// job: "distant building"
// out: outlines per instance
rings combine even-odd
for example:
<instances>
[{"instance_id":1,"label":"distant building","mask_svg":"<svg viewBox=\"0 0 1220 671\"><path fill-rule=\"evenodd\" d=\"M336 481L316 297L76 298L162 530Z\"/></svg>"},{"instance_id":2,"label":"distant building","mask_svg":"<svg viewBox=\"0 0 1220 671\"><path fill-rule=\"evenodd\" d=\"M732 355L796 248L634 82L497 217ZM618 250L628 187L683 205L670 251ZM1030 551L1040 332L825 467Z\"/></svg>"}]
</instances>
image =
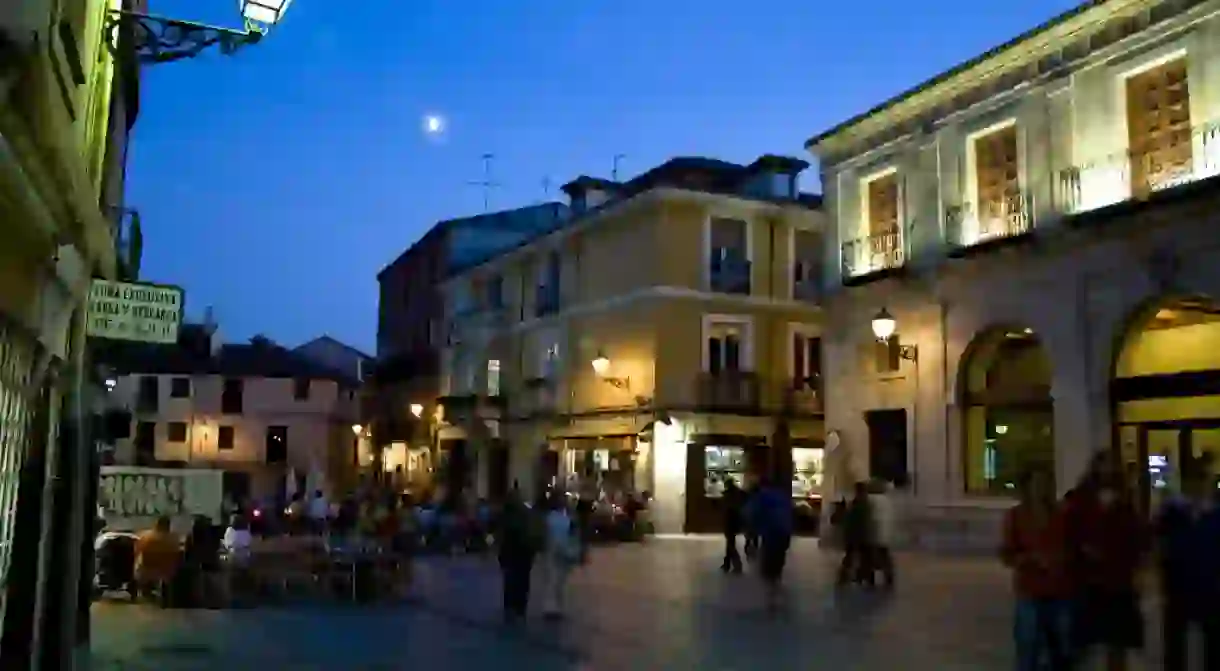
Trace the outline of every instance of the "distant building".
<instances>
[{"instance_id":1,"label":"distant building","mask_svg":"<svg viewBox=\"0 0 1220 671\"><path fill-rule=\"evenodd\" d=\"M346 375L353 380L362 381L365 376L372 373L373 357L353 347L326 335L323 335L293 349L293 353Z\"/></svg>"},{"instance_id":2,"label":"distant building","mask_svg":"<svg viewBox=\"0 0 1220 671\"><path fill-rule=\"evenodd\" d=\"M129 427L111 427L117 435L106 461L119 464L222 469L226 471L226 488L233 496L263 498L317 487L332 491L352 485L357 463L357 445L351 426L358 421L357 378L259 336L244 344L221 344L214 326L184 325L177 345L108 343L97 357L114 371L110 405L130 412Z\"/></svg>"},{"instance_id":3,"label":"distant building","mask_svg":"<svg viewBox=\"0 0 1220 671\"><path fill-rule=\"evenodd\" d=\"M421 410L420 417L431 417L435 414L439 385L439 359L447 337L444 331L448 318L438 288L442 281L461 269L475 265L531 239L561 227L569 219L568 205L551 202L516 209L439 222L377 275L380 289L375 379L372 383L374 401L366 422L372 425L372 438L381 447L397 443L397 452L405 454L405 443L428 443L427 430L410 411L413 406Z\"/></svg>"}]
</instances>

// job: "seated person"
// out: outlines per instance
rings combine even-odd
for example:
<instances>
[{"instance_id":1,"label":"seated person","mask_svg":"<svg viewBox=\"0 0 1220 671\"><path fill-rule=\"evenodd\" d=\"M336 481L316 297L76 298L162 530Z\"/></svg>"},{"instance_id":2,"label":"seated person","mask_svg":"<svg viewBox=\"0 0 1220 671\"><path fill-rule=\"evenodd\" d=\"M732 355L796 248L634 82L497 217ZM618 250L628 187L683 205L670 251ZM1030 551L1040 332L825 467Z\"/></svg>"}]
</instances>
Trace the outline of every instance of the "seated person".
<instances>
[{"instance_id":1,"label":"seated person","mask_svg":"<svg viewBox=\"0 0 1220 671\"><path fill-rule=\"evenodd\" d=\"M141 592L146 593L150 590L158 590L163 604L168 604L168 592L166 588L178 569L180 558L180 539L171 530L171 519L167 516L161 516L156 521L154 528L141 534L135 545L136 563L135 577Z\"/></svg>"}]
</instances>

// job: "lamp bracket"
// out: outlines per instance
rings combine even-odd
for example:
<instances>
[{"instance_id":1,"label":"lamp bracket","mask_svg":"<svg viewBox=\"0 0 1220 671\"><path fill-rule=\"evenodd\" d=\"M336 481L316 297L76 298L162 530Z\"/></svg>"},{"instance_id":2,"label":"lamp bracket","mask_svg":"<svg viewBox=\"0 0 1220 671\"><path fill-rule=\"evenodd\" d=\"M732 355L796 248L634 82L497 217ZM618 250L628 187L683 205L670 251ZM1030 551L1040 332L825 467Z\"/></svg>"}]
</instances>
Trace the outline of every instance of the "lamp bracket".
<instances>
[{"instance_id":1,"label":"lamp bracket","mask_svg":"<svg viewBox=\"0 0 1220 671\"><path fill-rule=\"evenodd\" d=\"M112 54L117 57L121 46L129 41L139 62L146 64L162 63L195 57L213 45L217 45L221 54L231 55L244 46L260 42L264 31L256 24L248 22L243 30L218 27L187 21L123 10L110 10L107 14L103 30L106 43Z\"/></svg>"},{"instance_id":2,"label":"lamp bracket","mask_svg":"<svg viewBox=\"0 0 1220 671\"><path fill-rule=\"evenodd\" d=\"M620 378L616 377L601 377L602 380L618 389L622 389L625 390L630 388L629 377L624 377Z\"/></svg>"}]
</instances>

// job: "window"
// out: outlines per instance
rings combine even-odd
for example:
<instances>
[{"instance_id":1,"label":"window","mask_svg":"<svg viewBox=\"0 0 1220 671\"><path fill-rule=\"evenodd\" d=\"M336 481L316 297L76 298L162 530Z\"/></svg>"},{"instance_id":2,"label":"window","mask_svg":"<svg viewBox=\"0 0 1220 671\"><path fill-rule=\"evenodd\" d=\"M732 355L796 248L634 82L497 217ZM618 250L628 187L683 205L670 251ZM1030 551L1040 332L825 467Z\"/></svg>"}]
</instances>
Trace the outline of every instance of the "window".
<instances>
[{"instance_id":1,"label":"window","mask_svg":"<svg viewBox=\"0 0 1220 671\"><path fill-rule=\"evenodd\" d=\"M153 465L156 460L156 422L137 422L134 444L136 466L144 466Z\"/></svg>"},{"instance_id":2,"label":"window","mask_svg":"<svg viewBox=\"0 0 1220 671\"><path fill-rule=\"evenodd\" d=\"M188 377L174 377L171 382L171 398L189 398L191 394L191 379Z\"/></svg>"},{"instance_id":3,"label":"window","mask_svg":"<svg viewBox=\"0 0 1220 671\"><path fill-rule=\"evenodd\" d=\"M791 372L794 383L796 389L816 388L821 372L821 339L817 337L797 331L792 334L792 349Z\"/></svg>"},{"instance_id":4,"label":"window","mask_svg":"<svg viewBox=\"0 0 1220 671\"><path fill-rule=\"evenodd\" d=\"M538 347L538 378L553 379L559 375L561 359L561 351L557 336L539 336Z\"/></svg>"},{"instance_id":5,"label":"window","mask_svg":"<svg viewBox=\"0 0 1220 671\"><path fill-rule=\"evenodd\" d=\"M288 457L288 427L280 425L267 426L265 440L265 461L269 464L282 464L287 463Z\"/></svg>"},{"instance_id":6,"label":"window","mask_svg":"<svg viewBox=\"0 0 1220 671\"><path fill-rule=\"evenodd\" d=\"M167 426L167 441L173 443L182 443L186 441L187 435L187 425L183 422L170 422Z\"/></svg>"},{"instance_id":7,"label":"window","mask_svg":"<svg viewBox=\"0 0 1220 671\"><path fill-rule=\"evenodd\" d=\"M820 496L824 471L824 450L820 448L797 447L792 449L793 469L792 494L793 498L807 498Z\"/></svg>"},{"instance_id":8,"label":"window","mask_svg":"<svg viewBox=\"0 0 1220 671\"><path fill-rule=\"evenodd\" d=\"M709 285L712 292L750 294L750 253L748 237L749 228L747 222L738 219L722 218L712 218L709 223L708 239L709 243Z\"/></svg>"},{"instance_id":9,"label":"window","mask_svg":"<svg viewBox=\"0 0 1220 671\"><path fill-rule=\"evenodd\" d=\"M1189 107L1190 99L1185 58L1179 58L1128 78L1126 84L1127 120L1131 167L1131 184L1134 195L1174 185L1189 177L1192 171L1191 120Z\"/></svg>"},{"instance_id":10,"label":"window","mask_svg":"<svg viewBox=\"0 0 1220 671\"><path fill-rule=\"evenodd\" d=\"M866 181L865 220L870 238L875 238L897 234L899 227L898 176L896 172L891 172Z\"/></svg>"},{"instance_id":11,"label":"window","mask_svg":"<svg viewBox=\"0 0 1220 671\"><path fill-rule=\"evenodd\" d=\"M486 304L489 309L497 310L504 307L503 282L503 277L497 274L492 276L486 283Z\"/></svg>"},{"instance_id":12,"label":"window","mask_svg":"<svg viewBox=\"0 0 1220 671\"><path fill-rule=\"evenodd\" d=\"M294 399L300 401L308 400L310 393L310 379L306 378L298 378L294 380Z\"/></svg>"},{"instance_id":13,"label":"window","mask_svg":"<svg viewBox=\"0 0 1220 671\"><path fill-rule=\"evenodd\" d=\"M723 496L726 481L731 479L739 485L743 485L746 472L746 460L745 449L741 447L725 447L708 445L704 449L704 464L705 468L704 489L705 496L709 498L719 498Z\"/></svg>"},{"instance_id":14,"label":"window","mask_svg":"<svg viewBox=\"0 0 1220 671\"><path fill-rule=\"evenodd\" d=\"M864 181L863 218L866 230L867 246L860 248L858 252L866 255L862 260L867 272L900 267L904 261L901 228L902 218L899 174L893 170Z\"/></svg>"},{"instance_id":15,"label":"window","mask_svg":"<svg viewBox=\"0 0 1220 671\"><path fill-rule=\"evenodd\" d=\"M243 410L243 394L244 387L242 379L225 379L223 385L221 404L222 406L221 410L223 414L242 414Z\"/></svg>"},{"instance_id":16,"label":"window","mask_svg":"<svg viewBox=\"0 0 1220 671\"><path fill-rule=\"evenodd\" d=\"M1021 216L1018 153L1018 137L1016 125L1009 125L974 138L972 147L975 165L975 186L976 210L979 228L979 237L984 238L1002 234L1008 230L1007 222L1011 215Z\"/></svg>"},{"instance_id":17,"label":"window","mask_svg":"<svg viewBox=\"0 0 1220 671\"><path fill-rule=\"evenodd\" d=\"M487 361L487 396L500 396L500 361L495 359Z\"/></svg>"},{"instance_id":18,"label":"window","mask_svg":"<svg viewBox=\"0 0 1220 671\"><path fill-rule=\"evenodd\" d=\"M159 405L159 389L158 378L155 376L142 376L139 381L139 386L137 400L137 407L138 411L146 413L154 413L158 411Z\"/></svg>"},{"instance_id":19,"label":"window","mask_svg":"<svg viewBox=\"0 0 1220 671\"><path fill-rule=\"evenodd\" d=\"M729 371L740 371L750 369L750 324L746 321L726 319L718 319L713 317L709 319L705 318L704 331L704 356L705 370L713 374Z\"/></svg>"},{"instance_id":20,"label":"window","mask_svg":"<svg viewBox=\"0 0 1220 671\"><path fill-rule=\"evenodd\" d=\"M816 299L821 281L821 241L819 236L816 232L798 229L793 232L791 249L793 273L792 282L793 299L806 300Z\"/></svg>"},{"instance_id":21,"label":"window","mask_svg":"<svg viewBox=\"0 0 1220 671\"><path fill-rule=\"evenodd\" d=\"M219 450L231 450L234 448L235 436L234 427L230 426L220 426L218 432L218 444L217 446Z\"/></svg>"}]
</instances>

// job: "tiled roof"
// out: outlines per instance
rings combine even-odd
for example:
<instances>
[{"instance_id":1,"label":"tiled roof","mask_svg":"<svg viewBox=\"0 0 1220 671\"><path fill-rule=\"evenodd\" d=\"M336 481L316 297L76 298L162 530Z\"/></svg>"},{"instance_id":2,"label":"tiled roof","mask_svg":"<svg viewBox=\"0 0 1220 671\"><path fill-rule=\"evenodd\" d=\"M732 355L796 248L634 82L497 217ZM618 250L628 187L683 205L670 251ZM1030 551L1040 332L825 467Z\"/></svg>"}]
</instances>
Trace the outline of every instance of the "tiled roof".
<instances>
[{"instance_id":1,"label":"tiled roof","mask_svg":"<svg viewBox=\"0 0 1220 671\"><path fill-rule=\"evenodd\" d=\"M178 344L165 345L110 341L95 344L93 356L95 362L111 367L116 374L199 375L214 375L230 377L293 378L334 380L344 384L355 385L359 382L343 373L312 361L270 341L259 341L246 344L226 344L211 352L196 325L184 325Z\"/></svg>"}]
</instances>

